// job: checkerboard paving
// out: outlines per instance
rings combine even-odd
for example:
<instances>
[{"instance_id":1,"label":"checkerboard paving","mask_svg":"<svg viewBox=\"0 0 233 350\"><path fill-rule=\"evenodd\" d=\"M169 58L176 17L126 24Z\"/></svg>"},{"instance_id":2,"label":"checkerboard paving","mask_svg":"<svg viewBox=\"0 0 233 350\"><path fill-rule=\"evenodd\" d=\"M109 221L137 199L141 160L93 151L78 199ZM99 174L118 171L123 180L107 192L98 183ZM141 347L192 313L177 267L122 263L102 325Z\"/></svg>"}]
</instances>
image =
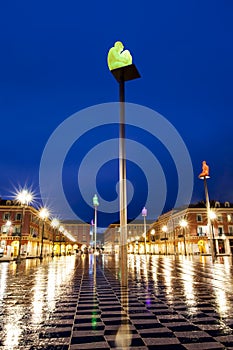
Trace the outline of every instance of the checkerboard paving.
<instances>
[{"instance_id":1,"label":"checkerboard paving","mask_svg":"<svg viewBox=\"0 0 233 350\"><path fill-rule=\"evenodd\" d=\"M182 279L177 278L172 290L168 293L169 288L165 287L164 280L159 278L156 285L149 275L146 280L140 273L136 279L134 274L129 271L128 288L121 287L118 272L118 266L112 259L97 257L95 271L90 267L88 258L78 264L72 285L67 296L56 305L56 309L46 327L46 331L40 334L41 343L44 347L37 347L34 349L56 350L99 349L149 349L172 350L186 349L190 350L227 349L233 349L233 319L222 320L216 309L212 295L208 286L203 287L202 283L196 286L197 303L192 306L192 300L185 300L182 284ZM34 350L33 346L29 350Z\"/></svg>"}]
</instances>

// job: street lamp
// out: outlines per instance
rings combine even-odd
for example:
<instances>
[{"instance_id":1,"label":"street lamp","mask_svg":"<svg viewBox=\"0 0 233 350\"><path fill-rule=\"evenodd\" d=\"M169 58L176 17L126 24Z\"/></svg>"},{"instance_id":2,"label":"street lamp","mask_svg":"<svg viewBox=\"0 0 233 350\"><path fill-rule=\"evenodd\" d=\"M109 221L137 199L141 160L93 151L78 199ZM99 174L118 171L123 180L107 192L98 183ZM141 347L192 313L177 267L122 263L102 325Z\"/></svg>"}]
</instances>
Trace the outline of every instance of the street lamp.
<instances>
[{"instance_id":1,"label":"street lamp","mask_svg":"<svg viewBox=\"0 0 233 350\"><path fill-rule=\"evenodd\" d=\"M44 207L45 208L41 208L39 212L39 216L42 221L43 225L42 223L42 227L41 244L41 248L40 255L39 259L42 260L43 258L43 253L44 237L44 227L46 219L49 217L49 213L48 209Z\"/></svg>"},{"instance_id":2,"label":"street lamp","mask_svg":"<svg viewBox=\"0 0 233 350\"><path fill-rule=\"evenodd\" d=\"M144 207L142 210L142 215L144 219L144 251L146 255L146 223L147 209Z\"/></svg>"},{"instance_id":3,"label":"street lamp","mask_svg":"<svg viewBox=\"0 0 233 350\"><path fill-rule=\"evenodd\" d=\"M19 246L16 262L19 263L21 262L21 252L22 238L22 234L24 223L25 212L25 208L32 202L33 198L33 197L32 193L25 189L23 189L16 194L16 200L22 207L22 217L20 231L19 242Z\"/></svg>"},{"instance_id":4,"label":"street lamp","mask_svg":"<svg viewBox=\"0 0 233 350\"><path fill-rule=\"evenodd\" d=\"M55 238L54 237L55 233L58 228L60 224L59 220L56 218L54 218L53 220L52 218L51 225L53 229L53 241L52 252L51 256L54 257L54 242Z\"/></svg>"},{"instance_id":5,"label":"street lamp","mask_svg":"<svg viewBox=\"0 0 233 350\"><path fill-rule=\"evenodd\" d=\"M162 232L164 232L165 236L164 238L165 242L165 255L167 255L167 234L168 228L165 224L162 228Z\"/></svg>"},{"instance_id":6,"label":"street lamp","mask_svg":"<svg viewBox=\"0 0 233 350\"><path fill-rule=\"evenodd\" d=\"M152 247L154 246L155 242L154 237L153 239L151 238L155 236L155 229L152 229L150 232L150 236L151 240L150 238L151 243L150 241L151 245L151 255L153 252L153 248Z\"/></svg>"},{"instance_id":7,"label":"street lamp","mask_svg":"<svg viewBox=\"0 0 233 350\"><path fill-rule=\"evenodd\" d=\"M188 224L187 220L183 219L179 222L179 223L183 230L183 234L184 246L184 252L185 256L187 255L186 246L186 239L185 235L186 233L185 231Z\"/></svg>"},{"instance_id":8,"label":"street lamp","mask_svg":"<svg viewBox=\"0 0 233 350\"><path fill-rule=\"evenodd\" d=\"M95 194L93 198L93 205L95 209L94 224L94 254L96 254L96 245L97 229L97 209L99 205L99 203L97 195Z\"/></svg>"},{"instance_id":9,"label":"street lamp","mask_svg":"<svg viewBox=\"0 0 233 350\"><path fill-rule=\"evenodd\" d=\"M206 162L207 161L203 161L202 164L202 171L199 175L198 177L203 180L204 184L205 195L206 199L207 217L207 228L208 230L207 235L210 237L211 226L210 209L209 192L208 194L207 179L211 178L210 177L209 172L209 167ZM213 240L210 240L211 250L213 262L215 260L216 256L216 248L214 245L214 244Z\"/></svg>"},{"instance_id":10,"label":"street lamp","mask_svg":"<svg viewBox=\"0 0 233 350\"><path fill-rule=\"evenodd\" d=\"M213 222L217 217L216 213L214 211L210 210L209 213L209 218L211 222L212 239L213 252L215 258L217 254L215 239L214 233L214 229Z\"/></svg>"},{"instance_id":11,"label":"street lamp","mask_svg":"<svg viewBox=\"0 0 233 350\"><path fill-rule=\"evenodd\" d=\"M119 132L119 187L120 227L120 259L121 281L122 286L127 286L128 281L127 258L127 192L126 183L127 179L126 174L126 161L125 138L125 81L133 80L141 77L136 67L132 62L132 57L129 51L124 49L124 45L118 40L108 52L108 66L115 79L119 84L120 119Z\"/></svg>"}]
</instances>

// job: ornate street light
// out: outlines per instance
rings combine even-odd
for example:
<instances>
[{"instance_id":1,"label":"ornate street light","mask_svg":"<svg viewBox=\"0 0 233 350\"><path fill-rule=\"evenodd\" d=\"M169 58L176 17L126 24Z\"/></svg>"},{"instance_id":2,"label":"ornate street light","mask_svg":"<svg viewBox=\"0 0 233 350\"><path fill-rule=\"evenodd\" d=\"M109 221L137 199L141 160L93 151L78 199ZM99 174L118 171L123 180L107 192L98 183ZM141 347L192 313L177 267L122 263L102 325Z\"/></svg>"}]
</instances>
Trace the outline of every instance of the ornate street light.
<instances>
[{"instance_id":1,"label":"ornate street light","mask_svg":"<svg viewBox=\"0 0 233 350\"><path fill-rule=\"evenodd\" d=\"M45 222L49 216L49 212L47 208L43 207L45 208L41 208L39 212L39 217L42 221L42 226L41 243L41 249L39 259L42 260L43 258L43 253L44 237L44 230Z\"/></svg>"},{"instance_id":2,"label":"ornate street light","mask_svg":"<svg viewBox=\"0 0 233 350\"><path fill-rule=\"evenodd\" d=\"M54 244L55 238L54 236L56 232L59 227L60 223L58 219L57 218L53 218L51 222L51 225L53 229L53 241L52 252L51 256L54 257Z\"/></svg>"},{"instance_id":3,"label":"ornate street light","mask_svg":"<svg viewBox=\"0 0 233 350\"><path fill-rule=\"evenodd\" d=\"M22 217L20 230L19 243L18 253L17 255L16 262L19 263L21 262L21 253L22 237L22 233L24 224L25 212L26 207L33 201L33 194L29 191L27 189L23 189L17 193L15 198L18 203L22 206Z\"/></svg>"},{"instance_id":4,"label":"ornate street light","mask_svg":"<svg viewBox=\"0 0 233 350\"><path fill-rule=\"evenodd\" d=\"M142 215L144 219L144 251L146 255L146 223L147 209L144 207L142 210Z\"/></svg>"},{"instance_id":5,"label":"ornate street light","mask_svg":"<svg viewBox=\"0 0 233 350\"><path fill-rule=\"evenodd\" d=\"M183 219L181 221L180 219L179 225L182 227L183 231L184 248L184 252L185 256L187 255L186 246L186 228L188 224L187 220Z\"/></svg>"},{"instance_id":6,"label":"ornate street light","mask_svg":"<svg viewBox=\"0 0 233 350\"><path fill-rule=\"evenodd\" d=\"M165 255L167 255L167 234L168 228L165 224L162 228L162 232L164 232L165 236L164 238L165 242Z\"/></svg>"},{"instance_id":7,"label":"ornate street light","mask_svg":"<svg viewBox=\"0 0 233 350\"><path fill-rule=\"evenodd\" d=\"M99 203L97 195L95 194L93 198L93 205L95 209L94 225L94 254L96 254L96 245L97 229L97 209L99 205Z\"/></svg>"}]
</instances>

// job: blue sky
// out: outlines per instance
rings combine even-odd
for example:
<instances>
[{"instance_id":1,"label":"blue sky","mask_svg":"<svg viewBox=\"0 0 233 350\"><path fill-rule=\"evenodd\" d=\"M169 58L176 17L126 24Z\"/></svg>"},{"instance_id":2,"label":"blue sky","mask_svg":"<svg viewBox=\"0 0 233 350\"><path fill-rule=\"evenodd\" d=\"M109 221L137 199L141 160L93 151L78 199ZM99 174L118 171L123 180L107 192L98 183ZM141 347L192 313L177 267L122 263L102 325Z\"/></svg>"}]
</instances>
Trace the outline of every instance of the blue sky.
<instances>
[{"instance_id":1,"label":"blue sky","mask_svg":"<svg viewBox=\"0 0 233 350\"><path fill-rule=\"evenodd\" d=\"M208 182L210 198L233 201L232 183L233 179L232 117L233 109L232 87L233 75L233 4L230 0L134 1L119 1L114 4L104 0L100 2L56 1L47 2L17 1L6 2L1 6L0 35L1 54L0 58L1 76L0 80L1 150L1 160L0 195L4 198L9 197L16 186L31 185L39 195L39 165L44 148L51 134L66 118L83 109L98 104L118 101L118 87L106 65L106 58L108 50L116 40L121 40L133 55L134 61L142 78L126 84L126 101L148 107L158 112L171 122L183 139L190 154L194 171L194 180L193 201L204 199L203 184L197 177L201 170L201 163L203 159L207 160L211 171L211 178ZM172 184L167 185L171 192L171 199L168 192L166 208L171 208L174 202ZM66 187L71 201L77 201L72 196L72 184L67 183ZM88 208L82 216L88 222L92 209ZM157 153L158 160L163 164L163 153ZM70 155L70 164L75 164L75 158ZM166 174L171 170L164 168Z\"/></svg>"}]
</instances>

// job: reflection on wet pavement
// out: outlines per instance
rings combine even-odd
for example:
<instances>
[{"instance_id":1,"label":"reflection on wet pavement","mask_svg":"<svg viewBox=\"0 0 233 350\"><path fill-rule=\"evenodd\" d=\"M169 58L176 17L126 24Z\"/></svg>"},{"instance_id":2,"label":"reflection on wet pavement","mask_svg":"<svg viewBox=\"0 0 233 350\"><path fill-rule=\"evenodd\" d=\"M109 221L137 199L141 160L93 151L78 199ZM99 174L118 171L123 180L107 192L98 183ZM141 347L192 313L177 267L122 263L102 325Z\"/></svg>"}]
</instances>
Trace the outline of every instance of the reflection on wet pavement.
<instances>
[{"instance_id":1,"label":"reflection on wet pavement","mask_svg":"<svg viewBox=\"0 0 233 350\"><path fill-rule=\"evenodd\" d=\"M5 350L23 349L28 350L65 350L102 348L107 349L115 348L122 349L198 349L233 349L233 271L231 258L225 257L218 260L213 264L210 257L156 256L128 255L128 288L122 287L119 278L119 260L117 256L103 256L84 255L61 257L40 261L36 259L25 260L21 264L2 262L0 268L0 349Z\"/></svg>"}]
</instances>

